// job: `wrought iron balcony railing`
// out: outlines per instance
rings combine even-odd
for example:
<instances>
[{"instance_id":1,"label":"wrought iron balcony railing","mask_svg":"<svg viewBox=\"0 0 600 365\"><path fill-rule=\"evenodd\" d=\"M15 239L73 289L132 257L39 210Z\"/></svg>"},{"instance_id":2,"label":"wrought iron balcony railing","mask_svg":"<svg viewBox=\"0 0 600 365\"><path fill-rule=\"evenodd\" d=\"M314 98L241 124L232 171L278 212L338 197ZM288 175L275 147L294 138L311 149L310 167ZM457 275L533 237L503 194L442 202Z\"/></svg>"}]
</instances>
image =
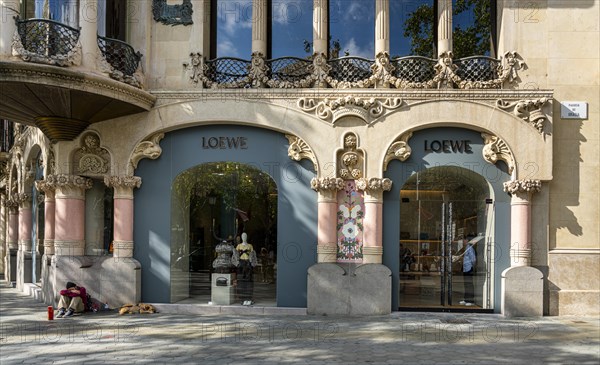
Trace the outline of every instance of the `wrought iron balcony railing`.
<instances>
[{"instance_id":1,"label":"wrought iron balcony railing","mask_svg":"<svg viewBox=\"0 0 600 365\"><path fill-rule=\"evenodd\" d=\"M16 52L26 61L30 62L50 64L60 66L66 66L79 63L81 55L81 48L78 44L80 30L52 20L44 19L30 19L22 20L15 16L18 37L16 37L13 46Z\"/></svg>"},{"instance_id":2,"label":"wrought iron balcony railing","mask_svg":"<svg viewBox=\"0 0 600 365\"><path fill-rule=\"evenodd\" d=\"M308 59L289 57L267 60L259 53L253 53L251 61L235 58L220 58L202 61L201 55L193 53L190 67L192 83L202 82L205 87L218 88L260 87L283 88L304 88L318 85L322 87L347 88L393 87L398 89L433 88L485 89L500 88L507 82L514 82L523 63L516 52L507 52L503 58L497 59L485 56L476 56L453 60L451 52L441 54L439 60L418 56L412 56L390 59L388 53L380 53L374 61L358 57L344 57L327 60L323 54L316 54Z\"/></svg>"},{"instance_id":3,"label":"wrought iron balcony railing","mask_svg":"<svg viewBox=\"0 0 600 365\"><path fill-rule=\"evenodd\" d=\"M126 82L138 87L140 87L139 81L133 76L138 69L142 55L139 51L136 52L132 46L122 41L114 39L98 36L97 39L98 46L100 50L104 60L108 63L109 67L108 71L111 77L120 81Z\"/></svg>"}]
</instances>

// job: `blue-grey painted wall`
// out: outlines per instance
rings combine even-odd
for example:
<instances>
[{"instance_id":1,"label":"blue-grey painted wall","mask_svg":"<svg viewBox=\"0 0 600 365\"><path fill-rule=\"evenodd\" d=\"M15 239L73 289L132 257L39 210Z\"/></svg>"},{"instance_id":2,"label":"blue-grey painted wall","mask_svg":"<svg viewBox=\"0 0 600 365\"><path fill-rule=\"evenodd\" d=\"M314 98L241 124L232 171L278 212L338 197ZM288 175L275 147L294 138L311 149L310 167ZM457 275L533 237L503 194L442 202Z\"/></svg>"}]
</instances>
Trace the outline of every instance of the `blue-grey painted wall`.
<instances>
[{"instance_id":1,"label":"blue-grey painted wall","mask_svg":"<svg viewBox=\"0 0 600 365\"><path fill-rule=\"evenodd\" d=\"M307 268L316 263L317 221L317 194L310 187L310 181L315 175L311 162L304 160L300 163L290 160L287 154L289 143L283 134L264 129L240 126L216 125L190 128L167 133L160 143L163 153L157 160L141 159L135 174L142 178L142 186L134 192L135 215L134 220L134 256L142 265L142 301L170 303L170 258L171 186L174 179L179 173L198 165L209 162L229 161L249 164L272 176L278 188L277 305L283 307L306 307ZM222 137L247 137L247 149L203 149L201 137Z\"/></svg>"},{"instance_id":2,"label":"blue-grey painted wall","mask_svg":"<svg viewBox=\"0 0 600 365\"><path fill-rule=\"evenodd\" d=\"M458 166L475 172L483 176L490 183L493 193L495 211L494 274L494 308L495 312L500 312L500 273L506 268L510 266L509 252L510 242L510 198L503 190L503 182L511 180L505 166L502 162L493 166L482 158L482 151L484 144L480 132L459 128L443 127L422 130L414 132L409 142L412 150L411 156L404 162L394 160L390 162L384 176L393 180L392 190L384 194L383 229L383 264L389 267L393 272L392 279L392 310L397 310L399 306L399 272L400 204L400 190L408 178L415 172L438 166ZM424 146L424 140L469 140L472 147L472 153L460 153L426 152Z\"/></svg>"}]
</instances>

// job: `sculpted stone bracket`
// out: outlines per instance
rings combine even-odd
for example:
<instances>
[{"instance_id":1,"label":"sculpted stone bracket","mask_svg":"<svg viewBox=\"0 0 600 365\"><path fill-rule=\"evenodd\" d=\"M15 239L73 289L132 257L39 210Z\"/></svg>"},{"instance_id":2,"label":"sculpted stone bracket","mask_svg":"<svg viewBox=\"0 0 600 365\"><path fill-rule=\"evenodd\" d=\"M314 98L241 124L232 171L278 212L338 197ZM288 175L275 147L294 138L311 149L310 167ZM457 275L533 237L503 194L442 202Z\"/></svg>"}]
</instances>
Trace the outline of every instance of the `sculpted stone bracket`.
<instances>
[{"instance_id":1,"label":"sculpted stone bracket","mask_svg":"<svg viewBox=\"0 0 600 365\"><path fill-rule=\"evenodd\" d=\"M94 176L108 174L111 163L111 158L107 149L101 147L99 137L93 133L86 133L81 139L81 147L74 152L73 157L73 173L79 175L90 175Z\"/></svg>"},{"instance_id":2,"label":"sculpted stone bracket","mask_svg":"<svg viewBox=\"0 0 600 365\"><path fill-rule=\"evenodd\" d=\"M167 0L153 0L152 7L152 11L154 20L170 26L183 25L185 26L193 24L192 18L193 8L191 0L183 0L181 4L169 5L167 4Z\"/></svg>"},{"instance_id":3,"label":"sculpted stone bracket","mask_svg":"<svg viewBox=\"0 0 600 365\"><path fill-rule=\"evenodd\" d=\"M407 141L412 137L412 132L408 132L403 134L395 140L389 148L384 159L383 171L387 171L388 163L395 159L399 160L402 162L406 161L410 157L412 150Z\"/></svg>"},{"instance_id":4,"label":"sculpted stone bracket","mask_svg":"<svg viewBox=\"0 0 600 365\"><path fill-rule=\"evenodd\" d=\"M286 135L285 136L288 140L290 144L288 148L288 155L291 159L295 161L299 161L303 159L309 159L313 164L315 172L318 172L318 166L316 158L312 150L305 141L298 137L293 135Z\"/></svg>"},{"instance_id":5,"label":"sculpted stone bracket","mask_svg":"<svg viewBox=\"0 0 600 365\"><path fill-rule=\"evenodd\" d=\"M509 174L513 173L515 165L515 160L513 155L505 141L498 137L490 134L484 133L480 133L484 140L484 146L482 152L484 160L491 164L495 164L496 162L500 160L504 161L507 165Z\"/></svg>"},{"instance_id":6,"label":"sculpted stone bracket","mask_svg":"<svg viewBox=\"0 0 600 365\"><path fill-rule=\"evenodd\" d=\"M146 140L139 143L135 148L130 159L131 175L133 175L133 171L136 169L139 162L142 158L157 159L162 153L162 149L159 144L160 140L164 139L164 133L156 133Z\"/></svg>"},{"instance_id":7,"label":"sculpted stone bracket","mask_svg":"<svg viewBox=\"0 0 600 365\"><path fill-rule=\"evenodd\" d=\"M547 120L547 116L542 110L544 106L550 99L543 97L542 98L530 100L506 101L502 99L498 99L496 102L497 107L508 112L512 112L515 116L522 119L535 128L541 134L543 134L546 120Z\"/></svg>"},{"instance_id":8,"label":"sculpted stone bracket","mask_svg":"<svg viewBox=\"0 0 600 365\"><path fill-rule=\"evenodd\" d=\"M298 108L307 113L313 113L319 118L333 124L339 119L346 116L355 116L363 120L366 124L370 124L378 118L385 114L387 110L392 110L400 108L404 103L401 98L366 98L356 97L348 95L348 96L331 99L300 98L297 102Z\"/></svg>"}]
</instances>

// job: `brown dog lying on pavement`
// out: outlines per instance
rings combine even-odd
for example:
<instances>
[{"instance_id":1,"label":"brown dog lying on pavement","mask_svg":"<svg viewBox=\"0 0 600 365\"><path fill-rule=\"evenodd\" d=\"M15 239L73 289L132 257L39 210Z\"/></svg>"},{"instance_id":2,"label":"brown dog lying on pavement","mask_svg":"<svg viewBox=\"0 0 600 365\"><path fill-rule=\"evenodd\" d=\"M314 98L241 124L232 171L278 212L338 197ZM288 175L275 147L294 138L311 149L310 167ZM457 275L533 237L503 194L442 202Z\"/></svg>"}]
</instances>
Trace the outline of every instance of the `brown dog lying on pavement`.
<instances>
[{"instance_id":1,"label":"brown dog lying on pavement","mask_svg":"<svg viewBox=\"0 0 600 365\"><path fill-rule=\"evenodd\" d=\"M150 304L140 303L136 305L130 304L126 304L121 307L119 311L120 316L121 315L126 314L133 314L142 313L140 314L149 313L158 313L158 312L154 306Z\"/></svg>"}]
</instances>

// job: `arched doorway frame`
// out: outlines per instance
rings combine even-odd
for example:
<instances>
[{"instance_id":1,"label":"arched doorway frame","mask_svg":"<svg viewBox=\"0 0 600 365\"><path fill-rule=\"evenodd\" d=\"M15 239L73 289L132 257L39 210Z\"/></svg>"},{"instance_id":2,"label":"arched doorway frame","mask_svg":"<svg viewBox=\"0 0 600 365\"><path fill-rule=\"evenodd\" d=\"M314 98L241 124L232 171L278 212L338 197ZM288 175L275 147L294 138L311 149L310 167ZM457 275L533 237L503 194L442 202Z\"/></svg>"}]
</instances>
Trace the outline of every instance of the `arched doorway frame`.
<instances>
[{"instance_id":1,"label":"arched doorway frame","mask_svg":"<svg viewBox=\"0 0 600 365\"><path fill-rule=\"evenodd\" d=\"M484 141L480 131L467 128L463 125L443 126L434 123L434 127L413 129L404 133L410 136L407 140L411 153L403 162L397 161L390 161L383 176L393 180L392 189L384 194L383 237L384 251L383 262L394 273L399 273L399 243L400 235L399 224L397 220L400 216L400 191L404 184L413 173L437 166L456 166L469 169L481 176L487 181L493 201L495 212L494 233L494 258L495 262L493 275L494 299L494 311L500 311L500 272L510 265L508 254L510 246L510 199L507 194L503 192L503 183L512 179L507 168L503 172L498 166L490 164L483 157ZM471 140L472 154L455 154L429 153L425 151L423 141L427 138L431 139L437 135L449 140L456 139ZM399 276L395 274L392 277L392 310L397 310L399 306ZM495 173L494 177L487 176L486 171Z\"/></svg>"}]
</instances>

